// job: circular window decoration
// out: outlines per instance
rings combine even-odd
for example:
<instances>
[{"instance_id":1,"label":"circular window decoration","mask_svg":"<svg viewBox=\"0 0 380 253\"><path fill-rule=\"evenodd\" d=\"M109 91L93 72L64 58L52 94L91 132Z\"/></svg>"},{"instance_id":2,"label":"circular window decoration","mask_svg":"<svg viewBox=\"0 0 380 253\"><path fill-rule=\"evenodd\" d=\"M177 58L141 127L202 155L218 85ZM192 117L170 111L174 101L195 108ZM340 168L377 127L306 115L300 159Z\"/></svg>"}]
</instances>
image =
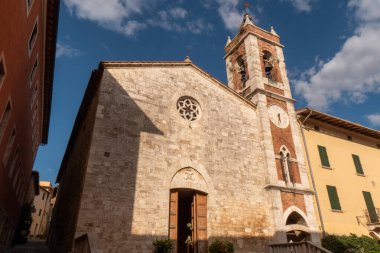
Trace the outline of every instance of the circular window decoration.
<instances>
[{"instance_id":1,"label":"circular window decoration","mask_svg":"<svg viewBox=\"0 0 380 253\"><path fill-rule=\"evenodd\" d=\"M199 119L201 111L199 103L194 99L190 97L181 97L177 102L177 111L180 113L181 117L187 120L192 121Z\"/></svg>"}]
</instances>

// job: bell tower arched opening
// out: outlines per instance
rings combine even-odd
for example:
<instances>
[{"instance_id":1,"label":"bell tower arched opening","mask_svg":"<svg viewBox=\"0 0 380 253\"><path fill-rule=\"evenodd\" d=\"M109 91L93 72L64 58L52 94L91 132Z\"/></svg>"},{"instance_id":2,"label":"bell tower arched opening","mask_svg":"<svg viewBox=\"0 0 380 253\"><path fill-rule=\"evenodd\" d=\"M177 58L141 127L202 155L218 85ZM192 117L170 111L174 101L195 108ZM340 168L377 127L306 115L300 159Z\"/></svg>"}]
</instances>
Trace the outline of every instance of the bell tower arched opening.
<instances>
[{"instance_id":1,"label":"bell tower arched opening","mask_svg":"<svg viewBox=\"0 0 380 253\"><path fill-rule=\"evenodd\" d=\"M286 220L286 226L288 229L286 233L287 241L289 242L293 242L310 241L311 239L307 223L303 216L296 211L292 211L289 215Z\"/></svg>"},{"instance_id":2,"label":"bell tower arched opening","mask_svg":"<svg viewBox=\"0 0 380 253\"><path fill-rule=\"evenodd\" d=\"M262 59L263 63L263 67L264 77L268 78L270 80L275 81L279 81L279 77L277 69L277 61L273 55L269 51L265 50L264 49Z\"/></svg>"}]
</instances>

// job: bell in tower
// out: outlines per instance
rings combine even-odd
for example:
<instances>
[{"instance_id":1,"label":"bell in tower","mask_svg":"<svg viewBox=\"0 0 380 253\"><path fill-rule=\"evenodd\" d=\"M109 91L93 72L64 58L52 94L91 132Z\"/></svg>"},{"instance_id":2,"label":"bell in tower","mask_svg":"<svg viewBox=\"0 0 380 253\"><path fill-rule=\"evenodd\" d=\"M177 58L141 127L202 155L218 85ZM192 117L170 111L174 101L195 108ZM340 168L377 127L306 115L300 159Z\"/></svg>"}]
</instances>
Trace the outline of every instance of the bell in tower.
<instances>
[{"instance_id":1,"label":"bell in tower","mask_svg":"<svg viewBox=\"0 0 380 253\"><path fill-rule=\"evenodd\" d=\"M232 40L228 39L225 49L225 56L227 72L228 86L237 92L246 97L257 89L265 90L269 86L273 86L279 90L278 92L290 97L290 91L286 74L285 66L282 48L279 37L272 27L267 31L259 27L253 22L253 18L246 12L244 15L238 34Z\"/></svg>"}]
</instances>

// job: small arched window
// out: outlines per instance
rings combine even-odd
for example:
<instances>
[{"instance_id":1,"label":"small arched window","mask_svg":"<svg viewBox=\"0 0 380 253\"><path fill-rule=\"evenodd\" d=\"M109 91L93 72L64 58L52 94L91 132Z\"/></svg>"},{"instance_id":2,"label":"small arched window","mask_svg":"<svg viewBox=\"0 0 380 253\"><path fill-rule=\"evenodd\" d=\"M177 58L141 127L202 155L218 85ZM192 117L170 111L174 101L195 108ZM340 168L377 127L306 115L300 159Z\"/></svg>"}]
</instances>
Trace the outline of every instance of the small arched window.
<instances>
[{"instance_id":1,"label":"small arched window","mask_svg":"<svg viewBox=\"0 0 380 253\"><path fill-rule=\"evenodd\" d=\"M263 58L265 77L266 77L270 80L277 81L275 66L275 59L271 53L267 51L264 51L263 54Z\"/></svg>"},{"instance_id":2,"label":"small arched window","mask_svg":"<svg viewBox=\"0 0 380 253\"><path fill-rule=\"evenodd\" d=\"M288 149L284 146L283 145L280 151L281 166L282 176L285 182L287 183L289 182L294 183L294 178L291 167L292 168L290 152L289 153Z\"/></svg>"}]
</instances>

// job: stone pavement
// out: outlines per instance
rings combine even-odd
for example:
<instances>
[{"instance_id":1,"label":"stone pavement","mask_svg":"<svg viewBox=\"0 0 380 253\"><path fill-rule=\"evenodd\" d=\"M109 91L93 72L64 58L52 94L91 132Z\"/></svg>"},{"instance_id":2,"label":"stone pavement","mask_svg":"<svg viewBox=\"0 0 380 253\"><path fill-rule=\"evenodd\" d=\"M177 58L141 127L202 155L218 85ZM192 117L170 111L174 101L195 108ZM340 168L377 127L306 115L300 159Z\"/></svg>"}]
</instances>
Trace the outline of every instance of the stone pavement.
<instances>
[{"instance_id":1,"label":"stone pavement","mask_svg":"<svg viewBox=\"0 0 380 253\"><path fill-rule=\"evenodd\" d=\"M29 240L27 244L19 245L16 246L5 252L8 253L49 253L49 251L46 245L46 241L44 240Z\"/></svg>"}]
</instances>

